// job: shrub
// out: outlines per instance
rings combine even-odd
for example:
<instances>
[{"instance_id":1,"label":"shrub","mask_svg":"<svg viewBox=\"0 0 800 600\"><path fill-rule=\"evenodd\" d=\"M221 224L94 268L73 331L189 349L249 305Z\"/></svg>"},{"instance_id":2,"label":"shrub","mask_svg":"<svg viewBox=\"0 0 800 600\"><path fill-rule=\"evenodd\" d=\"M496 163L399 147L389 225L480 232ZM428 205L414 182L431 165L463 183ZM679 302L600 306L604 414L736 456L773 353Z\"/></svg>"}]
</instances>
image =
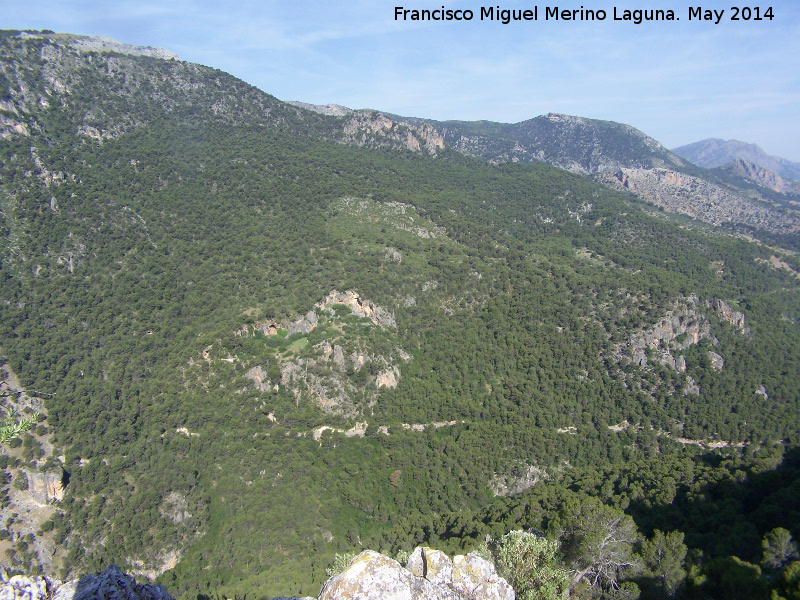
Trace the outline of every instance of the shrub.
<instances>
[{"instance_id":1,"label":"shrub","mask_svg":"<svg viewBox=\"0 0 800 600\"><path fill-rule=\"evenodd\" d=\"M559 563L559 545L557 541L548 540L542 536L522 531L511 531L497 542L488 546L499 573L511 584L520 600L554 600L560 598L569 585L569 575Z\"/></svg>"},{"instance_id":2,"label":"shrub","mask_svg":"<svg viewBox=\"0 0 800 600\"><path fill-rule=\"evenodd\" d=\"M25 491L29 489L29 484L27 475L24 471L20 471L14 480L13 485L14 488L21 491Z\"/></svg>"}]
</instances>

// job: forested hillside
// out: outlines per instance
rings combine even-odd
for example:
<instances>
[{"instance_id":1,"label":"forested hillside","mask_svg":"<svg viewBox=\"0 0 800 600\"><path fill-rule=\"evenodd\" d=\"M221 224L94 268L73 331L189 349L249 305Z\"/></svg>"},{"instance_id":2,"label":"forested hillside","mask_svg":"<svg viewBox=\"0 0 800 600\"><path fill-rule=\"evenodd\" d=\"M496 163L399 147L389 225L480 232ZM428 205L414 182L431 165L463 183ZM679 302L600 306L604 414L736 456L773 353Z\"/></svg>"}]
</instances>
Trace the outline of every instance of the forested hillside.
<instances>
[{"instance_id":1,"label":"forested hillside","mask_svg":"<svg viewBox=\"0 0 800 600\"><path fill-rule=\"evenodd\" d=\"M0 352L5 362L3 400L12 430L23 416L32 421L1 446L5 472L0 547L10 567L74 576L112 563L157 577L177 596L317 594L333 555L368 547L395 553L423 542L462 549L520 527L565 536L564 522L584 505L635 519L632 547L650 571L619 571L628 593L721 597L732 577L746 578L763 597L797 583L760 568L762 538L779 526L798 535L796 449L800 431L800 262L794 254L668 216L576 174L545 165L493 165L442 147L422 125L385 124L380 115L328 117L286 104L222 72L176 60L80 49L72 36L10 32L0 39ZM36 473L63 473L63 496L40 523L26 520L17 507L32 498ZM668 538L677 556L671 575L657 574L651 554ZM601 578L574 586L573 597L615 594L615 582Z\"/></svg>"}]
</instances>

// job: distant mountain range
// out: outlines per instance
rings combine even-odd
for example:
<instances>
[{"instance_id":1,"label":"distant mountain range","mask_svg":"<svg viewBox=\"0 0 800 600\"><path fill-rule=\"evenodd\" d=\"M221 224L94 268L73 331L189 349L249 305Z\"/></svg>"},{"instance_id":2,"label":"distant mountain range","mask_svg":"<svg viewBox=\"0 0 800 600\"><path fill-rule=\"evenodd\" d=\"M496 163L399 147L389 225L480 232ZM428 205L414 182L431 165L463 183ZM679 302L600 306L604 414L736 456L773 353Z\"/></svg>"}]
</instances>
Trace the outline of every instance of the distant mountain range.
<instances>
[{"instance_id":1,"label":"distant mountain range","mask_svg":"<svg viewBox=\"0 0 800 600\"><path fill-rule=\"evenodd\" d=\"M769 155L761 149L758 145L737 140L725 140L713 138L707 139L672 149L675 154L698 165L711 169L725 165L739 159L758 165L784 178L800 180L800 164L783 158Z\"/></svg>"},{"instance_id":2,"label":"distant mountain range","mask_svg":"<svg viewBox=\"0 0 800 600\"><path fill-rule=\"evenodd\" d=\"M781 235L793 232L798 225L797 200L800 190L793 182L765 167L750 163L715 169L704 168L665 148L660 142L629 125L608 121L551 113L513 124L485 121L439 121L364 110L353 110L336 104L316 105L299 102L290 102L295 106L324 115L352 120L350 144L360 129L376 131L410 131L430 151L446 146L466 155L494 164L517 163L544 163L587 176L608 187L628 193L670 212L683 214L711 224L766 231ZM375 125L383 119L384 125Z\"/></svg>"}]
</instances>

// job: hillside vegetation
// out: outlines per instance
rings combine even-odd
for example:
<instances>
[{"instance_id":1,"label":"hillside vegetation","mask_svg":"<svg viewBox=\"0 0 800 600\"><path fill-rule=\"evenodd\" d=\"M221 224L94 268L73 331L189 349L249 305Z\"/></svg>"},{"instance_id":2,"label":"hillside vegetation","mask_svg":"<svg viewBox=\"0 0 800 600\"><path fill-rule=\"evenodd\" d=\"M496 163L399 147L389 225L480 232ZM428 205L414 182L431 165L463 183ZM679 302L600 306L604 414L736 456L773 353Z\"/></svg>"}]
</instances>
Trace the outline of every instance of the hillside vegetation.
<instances>
[{"instance_id":1,"label":"hillside vegetation","mask_svg":"<svg viewBox=\"0 0 800 600\"><path fill-rule=\"evenodd\" d=\"M653 545L661 532L681 531L690 550L677 564L684 574L673 587L640 572L621 575L649 595L714 593L738 563L761 560L761 537L778 526L798 534L795 449L800 438L800 262L795 255L713 231L684 227L587 178L545 165L493 165L436 145L432 132L414 124L383 123L380 115L326 116L288 105L222 72L177 60L80 49L72 36L8 32L0 39L0 283L0 351L18 382L4 387L4 404L33 412L34 398L43 405L39 423L2 451L6 476L1 543L10 566L71 576L116 564L157 577L176 595L316 595L335 554L369 547L394 553L428 542L459 550L522 527L554 532L583 502L625 512ZM10 500L26 497L9 479L24 471L64 470L63 497L45 522L23 527ZM597 596L615 587L603 578L573 593ZM51 536L55 554L40 553L37 539ZM754 585L768 586L759 568Z\"/></svg>"}]
</instances>

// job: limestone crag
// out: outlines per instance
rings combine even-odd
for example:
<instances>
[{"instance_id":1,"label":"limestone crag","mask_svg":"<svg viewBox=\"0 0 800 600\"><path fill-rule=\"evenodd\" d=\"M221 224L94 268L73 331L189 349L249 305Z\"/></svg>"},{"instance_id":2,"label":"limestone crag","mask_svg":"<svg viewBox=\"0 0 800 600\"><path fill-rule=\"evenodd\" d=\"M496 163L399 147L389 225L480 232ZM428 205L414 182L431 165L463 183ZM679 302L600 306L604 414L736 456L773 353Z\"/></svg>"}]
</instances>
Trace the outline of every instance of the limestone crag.
<instances>
[{"instance_id":1,"label":"limestone crag","mask_svg":"<svg viewBox=\"0 0 800 600\"><path fill-rule=\"evenodd\" d=\"M288 325L288 332L287 337L296 334L306 334L311 332L316 326L318 321L318 317L314 311L310 311L302 318Z\"/></svg>"},{"instance_id":2,"label":"limestone crag","mask_svg":"<svg viewBox=\"0 0 800 600\"><path fill-rule=\"evenodd\" d=\"M52 531L42 532L42 525L53 517L64 494L65 479L64 472L60 465L61 459L53 457L52 432L46 419L47 413L44 400L38 392L24 389L4 356L0 356L0 420L12 413L14 421L25 418L31 421L31 427L25 435L31 435L34 447L39 447L43 453L36 459L26 464L10 463L5 471L6 479L0 486L0 494L5 500L0 507L0 520L8 534L7 541L0 541L1 552L32 534L34 538L28 544L30 551L36 558L32 564L42 567L45 572L51 572L50 567L57 548ZM13 456L13 449L4 444L0 446L0 455ZM19 481L27 485L17 486L10 485L12 481ZM10 560L2 564L13 564Z\"/></svg>"},{"instance_id":3,"label":"limestone crag","mask_svg":"<svg viewBox=\"0 0 800 600\"><path fill-rule=\"evenodd\" d=\"M770 170L738 157L737 159L729 163L718 168L719 171L732 174L777 192L789 195L800 195L800 182L784 178Z\"/></svg>"},{"instance_id":4,"label":"limestone crag","mask_svg":"<svg viewBox=\"0 0 800 600\"><path fill-rule=\"evenodd\" d=\"M699 301L696 297L689 297L677 303L674 309L667 312L666 316L653 326L631 335L627 349L620 349L619 357L624 362L631 362L641 367L646 367L649 359L680 371L685 371L685 360L681 355L676 358L673 354L684 350L710 336L710 326L706 321L705 316L697 310ZM714 337L712 343L717 342Z\"/></svg>"},{"instance_id":5,"label":"limestone crag","mask_svg":"<svg viewBox=\"0 0 800 600\"><path fill-rule=\"evenodd\" d=\"M145 56L167 60L180 60L179 56L173 52L163 48L138 46L122 43L107 37L97 36L90 37L76 37L72 44L73 47L80 52L110 52L135 56Z\"/></svg>"},{"instance_id":6,"label":"limestone crag","mask_svg":"<svg viewBox=\"0 0 800 600\"><path fill-rule=\"evenodd\" d=\"M599 182L618 191L627 191L670 212L680 213L716 226L731 224L744 225L780 233L790 233L800 227L800 214L796 211L780 211L722 186L692 175L664 168L642 168L622 167L613 172L599 173L594 178Z\"/></svg>"},{"instance_id":7,"label":"limestone crag","mask_svg":"<svg viewBox=\"0 0 800 600\"><path fill-rule=\"evenodd\" d=\"M496 573L494 565L473 553L466 556L456 556L452 561L442 552L428 548L417 548L412 553L405 569L396 561L372 551L365 551L354 559L347 570L327 581L319 596L319 600L469 600L514 600L515 594L510 585Z\"/></svg>"},{"instance_id":8,"label":"limestone crag","mask_svg":"<svg viewBox=\"0 0 800 600\"><path fill-rule=\"evenodd\" d=\"M262 366L251 367L245 374L245 377L253 381L255 388L261 391L268 391L272 388L267 373Z\"/></svg>"},{"instance_id":9,"label":"limestone crag","mask_svg":"<svg viewBox=\"0 0 800 600\"><path fill-rule=\"evenodd\" d=\"M435 155L437 151L445 147L445 143L442 137L432 125L425 123L415 125L394 121L382 113L369 110L357 110L345 114L345 123L343 129L344 141L355 145L380 146L382 138L388 142L399 143L409 150L415 152L424 149L431 155Z\"/></svg>"},{"instance_id":10,"label":"limestone crag","mask_svg":"<svg viewBox=\"0 0 800 600\"><path fill-rule=\"evenodd\" d=\"M681 372L686 372L686 361L680 352L708 338L713 346L717 346L720 342L710 334L711 329L710 324L701 309L709 308L715 311L720 320L739 330L743 334L749 334L750 330L745 324L745 314L733 310L726 302L717 299L703 303L697 297L689 296L678 301L673 309L667 312L666 316L649 328L633 333L630 337L626 347L619 345L615 354L618 360L623 363L632 363L645 368L649 361L657 362ZM707 355L714 370L721 370L725 364L721 354L709 351Z\"/></svg>"},{"instance_id":11,"label":"limestone crag","mask_svg":"<svg viewBox=\"0 0 800 600\"><path fill-rule=\"evenodd\" d=\"M745 317L743 313L734 311L722 300L715 300L710 303L711 308L715 310L720 318L740 330L744 335L751 331L745 326Z\"/></svg>"},{"instance_id":12,"label":"limestone crag","mask_svg":"<svg viewBox=\"0 0 800 600\"><path fill-rule=\"evenodd\" d=\"M354 112L351 108L336 104L317 105L298 101L287 101L287 103L313 112L330 116L345 116Z\"/></svg>"},{"instance_id":13,"label":"limestone crag","mask_svg":"<svg viewBox=\"0 0 800 600\"><path fill-rule=\"evenodd\" d=\"M724 361L722 357L718 354L714 352L710 351L706 353L711 363L711 367L715 370L722 370L724 365Z\"/></svg>"},{"instance_id":14,"label":"limestone crag","mask_svg":"<svg viewBox=\"0 0 800 600\"><path fill-rule=\"evenodd\" d=\"M343 305L348 307L353 315L369 318L373 323L382 327L396 327L394 314L386 308L376 305L371 301L360 298L358 294L353 290L349 290L343 293L333 290L317 305L322 311L327 310L334 305Z\"/></svg>"},{"instance_id":15,"label":"limestone crag","mask_svg":"<svg viewBox=\"0 0 800 600\"><path fill-rule=\"evenodd\" d=\"M28 577L17 575L9 577L4 569L0 566L0 600L169 600L173 599L162 585L138 584L132 576L123 573L116 565L112 565L103 572L95 575L90 575L65 583L45 577Z\"/></svg>"},{"instance_id":16,"label":"limestone crag","mask_svg":"<svg viewBox=\"0 0 800 600\"><path fill-rule=\"evenodd\" d=\"M548 475L546 470L534 465L522 465L515 468L511 473L505 474L495 474L489 482L489 487L496 496L509 496L518 494L532 487L537 483L548 478Z\"/></svg>"},{"instance_id":17,"label":"limestone crag","mask_svg":"<svg viewBox=\"0 0 800 600\"><path fill-rule=\"evenodd\" d=\"M56 468L55 470L44 472L28 470L25 471L28 479L29 485L28 493L33 501L42 506L47 505L54 501L58 501L62 500L64 493L63 485L64 473L61 468Z\"/></svg>"}]
</instances>

